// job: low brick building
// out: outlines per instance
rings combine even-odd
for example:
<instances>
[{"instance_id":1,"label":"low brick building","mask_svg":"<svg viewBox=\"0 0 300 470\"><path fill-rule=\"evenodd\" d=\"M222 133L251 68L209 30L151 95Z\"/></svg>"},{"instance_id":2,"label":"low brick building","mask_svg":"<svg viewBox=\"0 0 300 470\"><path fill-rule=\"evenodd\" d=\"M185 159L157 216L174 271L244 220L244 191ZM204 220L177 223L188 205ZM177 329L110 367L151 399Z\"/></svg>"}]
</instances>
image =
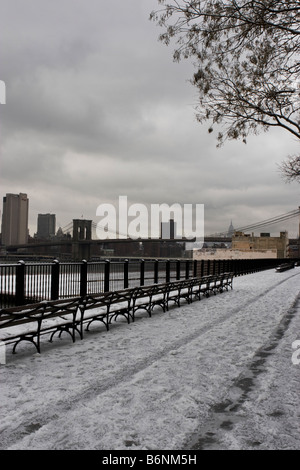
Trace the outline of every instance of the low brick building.
<instances>
[{"instance_id":1,"label":"low brick building","mask_svg":"<svg viewBox=\"0 0 300 470\"><path fill-rule=\"evenodd\" d=\"M241 251L246 252L256 251L256 250L260 251L277 250L277 258L284 258L288 256L288 247L289 241L287 232L280 232L280 237L271 237L269 233L261 233L260 236L256 236L248 234L241 232L235 232L232 238L232 249Z\"/></svg>"}]
</instances>

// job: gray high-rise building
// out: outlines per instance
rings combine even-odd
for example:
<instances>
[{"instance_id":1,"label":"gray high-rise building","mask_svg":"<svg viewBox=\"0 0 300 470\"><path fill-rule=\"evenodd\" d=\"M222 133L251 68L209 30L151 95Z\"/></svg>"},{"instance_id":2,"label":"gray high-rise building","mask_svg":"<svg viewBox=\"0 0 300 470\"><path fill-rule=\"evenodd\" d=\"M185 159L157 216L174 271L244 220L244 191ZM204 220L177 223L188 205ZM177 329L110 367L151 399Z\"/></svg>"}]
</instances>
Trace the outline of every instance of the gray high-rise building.
<instances>
[{"instance_id":1,"label":"gray high-rise building","mask_svg":"<svg viewBox=\"0 0 300 470\"><path fill-rule=\"evenodd\" d=\"M40 238L51 238L55 236L56 230L56 215L47 213L48 214L38 214L37 227L37 237Z\"/></svg>"},{"instance_id":2,"label":"gray high-rise building","mask_svg":"<svg viewBox=\"0 0 300 470\"><path fill-rule=\"evenodd\" d=\"M174 219L170 219L169 222L161 222L161 238L164 239L170 239L174 240L175 237L176 239L176 222L174 222Z\"/></svg>"},{"instance_id":3,"label":"gray high-rise building","mask_svg":"<svg viewBox=\"0 0 300 470\"><path fill-rule=\"evenodd\" d=\"M234 233L235 230L233 226L232 222L232 220L228 229L227 235L228 237L232 237Z\"/></svg>"},{"instance_id":4,"label":"gray high-rise building","mask_svg":"<svg viewBox=\"0 0 300 470\"><path fill-rule=\"evenodd\" d=\"M14 194L8 193L3 199L2 226L2 244L6 246L13 245L23 244L28 242L28 222L29 200L26 194L22 193L18 194Z\"/></svg>"}]
</instances>

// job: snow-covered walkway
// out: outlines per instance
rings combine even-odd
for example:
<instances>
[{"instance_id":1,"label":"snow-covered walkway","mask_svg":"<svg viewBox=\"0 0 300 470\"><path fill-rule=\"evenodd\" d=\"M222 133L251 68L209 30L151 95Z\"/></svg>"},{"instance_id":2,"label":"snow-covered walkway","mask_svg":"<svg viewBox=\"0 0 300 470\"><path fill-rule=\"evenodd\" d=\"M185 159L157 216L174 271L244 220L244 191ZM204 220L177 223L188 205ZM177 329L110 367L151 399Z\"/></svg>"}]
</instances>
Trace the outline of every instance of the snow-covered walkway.
<instances>
[{"instance_id":1,"label":"snow-covered walkway","mask_svg":"<svg viewBox=\"0 0 300 470\"><path fill-rule=\"evenodd\" d=\"M16 355L7 354L6 365L0 365L0 449L89 449L132 450L247 449L300 449L300 364L293 364L292 357L299 357L292 345L295 340L300 340L300 267L281 273L272 270L234 278L233 290L165 312L158 308L150 319L142 312L134 323L116 322L107 333L98 325L82 339L73 344L68 336L43 344L42 355L36 354L31 344L20 345Z\"/></svg>"}]
</instances>

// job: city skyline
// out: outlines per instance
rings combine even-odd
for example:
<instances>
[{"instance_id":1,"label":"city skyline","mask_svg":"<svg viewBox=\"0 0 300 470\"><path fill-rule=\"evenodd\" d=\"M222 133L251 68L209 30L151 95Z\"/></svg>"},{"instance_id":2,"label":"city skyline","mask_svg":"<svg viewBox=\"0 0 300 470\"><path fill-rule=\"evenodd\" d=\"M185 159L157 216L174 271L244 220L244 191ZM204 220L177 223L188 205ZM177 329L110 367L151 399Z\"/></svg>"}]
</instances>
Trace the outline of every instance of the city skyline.
<instances>
[{"instance_id":1,"label":"city skyline","mask_svg":"<svg viewBox=\"0 0 300 470\"><path fill-rule=\"evenodd\" d=\"M56 223L57 217L57 213L49 213L41 212L37 213L35 225L29 226L28 222L30 212L29 197L23 193L16 194L8 193L3 198L3 202L8 196L12 196L16 199L20 196L25 196L27 201L26 224L26 232L30 237L43 238L50 238L60 233L72 233L72 221L81 219L92 220L93 228L93 238L100 238L97 235L97 225L95 221L98 218L91 219L85 218L83 214L79 217L73 216L68 223L64 227ZM287 231L289 238L298 238L300 231L300 213L299 215L300 206L299 208L284 214L280 214L268 219L264 221L252 221L253 228L246 229L245 233L253 233L257 235L263 232L267 232L276 237L281 231ZM230 236L234 231L244 229L240 225L235 223L231 220L227 223L227 227L223 227L219 230L213 233L209 233L204 230L205 236L213 235ZM171 240L176 234L176 222L172 218L172 213L170 213L170 217L168 221L161 221L161 234L162 238L169 238L168 236L163 237L163 233L170 233ZM2 230L3 224L4 202L0 213ZM124 234L117 230L116 234L116 238L124 238ZM136 218L136 214L128 220L128 223ZM152 238L149 231L148 237ZM111 234L108 238L113 238ZM268 220L270 223L268 226Z\"/></svg>"}]
</instances>

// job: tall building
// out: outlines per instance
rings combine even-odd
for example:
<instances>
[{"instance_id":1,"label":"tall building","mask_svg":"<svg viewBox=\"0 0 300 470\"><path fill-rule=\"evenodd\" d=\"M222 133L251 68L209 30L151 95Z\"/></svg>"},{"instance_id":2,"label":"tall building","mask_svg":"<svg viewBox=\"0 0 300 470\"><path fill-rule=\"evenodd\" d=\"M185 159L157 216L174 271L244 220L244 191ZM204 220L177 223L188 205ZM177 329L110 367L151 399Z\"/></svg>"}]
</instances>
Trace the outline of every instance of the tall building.
<instances>
[{"instance_id":1,"label":"tall building","mask_svg":"<svg viewBox=\"0 0 300 470\"><path fill-rule=\"evenodd\" d=\"M38 214L37 225L37 235L36 233L37 238L45 238L47 239L51 238L55 236L56 228L56 215L47 213L48 214Z\"/></svg>"},{"instance_id":2,"label":"tall building","mask_svg":"<svg viewBox=\"0 0 300 470\"><path fill-rule=\"evenodd\" d=\"M227 235L228 237L232 237L234 233L234 228L232 222L231 220L231 222L228 229Z\"/></svg>"},{"instance_id":3,"label":"tall building","mask_svg":"<svg viewBox=\"0 0 300 470\"><path fill-rule=\"evenodd\" d=\"M161 237L159 238L166 239L171 239L173 240L176 236L176 222L174 222L174 219L170 219L169 222L161 222Z\"/></svg>"},{"instance_id":4,"label":"tall building","mask_svg":"<svg viewBox=\"0 0 300 470\"><path fill-rule=\"evenodd\" d=\"M28 242L28 221L29 199L27 198L27 194L22 193L18 194L14 194L8 193L3 199L2 226L2 244L6 246L22 244Z\"/></svg>"}]
</instances>

